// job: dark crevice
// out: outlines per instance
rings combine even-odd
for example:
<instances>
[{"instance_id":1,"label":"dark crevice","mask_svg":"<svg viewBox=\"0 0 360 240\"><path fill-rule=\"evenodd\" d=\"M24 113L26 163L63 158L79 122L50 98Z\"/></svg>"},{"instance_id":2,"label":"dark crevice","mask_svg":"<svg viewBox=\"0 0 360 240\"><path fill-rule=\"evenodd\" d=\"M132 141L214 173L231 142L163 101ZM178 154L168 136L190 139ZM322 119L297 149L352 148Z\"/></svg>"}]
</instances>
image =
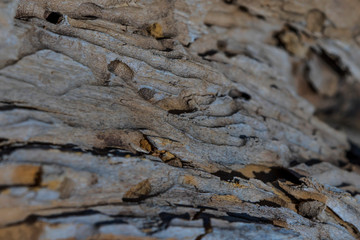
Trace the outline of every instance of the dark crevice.
<instances>
[{"instance_id":1,"label":"dark crevice","mask_svg":"<svg viewBox=\"0 0 360 240\"><path fill-rule=\"evenodd\" d=\"M311 159L307 161L304 163L308 166L311 166L324 162L318 159Z\"/></svg>"},{"instance_id":2,"label":"dark crevice","mask_svg":"<svg viewBox=\"0 0 360 240\"><path fill-rule=\"evenodd\" d=\"M32 142L28 143L22 142L17 142L19 143L14 143L6 145L0 147L0 158L5 155L8 155L15 151L19 149L37 149L46 150L57 149L63 152L82 153L90 153L97 156L108 156L109 153L113 155L118 157L133 156L142 156L142 154L133 153L123 150L111 148L103 148L105 149L94 148L90 150L84 150L73 144L63 144L65 145L49 143L41 142Z\"/></svg>"},{"instance_id":3,"label":"dark crevice","mask_svg":"<svg viewBox=\"0 0 360 240\"><path fill-rule=\"evenodd\" d=\"M274 89L279 89L277 85L273 84L271 84L270 87Z\"/></svg>"},{"instance_id":4,"label":"dark crevice","mask_svg":"<svg viewBox=\"0 0 360 240\"><path fill-rule=\"evenodd\" d=\"M81 18L88 20L95 20L99 18L97 16L87 15L88 16L84 16Z\"/></svg>"},{"instance_id":5,"label":"dark crevice","mask_svg":"<svg viewBox=\"0 0 360 240\"><path fill-rule=\"evenodd\" d=\"M125 198L127 197L122 198L122 201L125 202L134 203L138 203L143 201L149 198L154 197L154 195L144 195L140 196L136 198Z\"/></svg>"},{"instance_id":6,"label":"dark crevice","mask_svg":"<svg viewBox=\"0 0 360 240\"><path fill-rule=\"evenodd\" d=\"M198 110L194 109L184 109L186 110L178 109L171 109L173 110L168 110L168 111L169 114L173 114L178 115L186 113L192 113Z\"/></svg>"},{"instance_id":7,"label":"dark crevice","mask_svg":"<svg viewBox=\"0 0 360 240\"><path fill-rule=\"evenodd\" d=\"M335 187L339 188L351 186L351 184L344 182L339 185L335 186Z\"/></svg>"},{"instance_id":8,"label":"dark crevice","mask_svg":"<svg viewBox=\"0 0 360 240\"><path fill-rule=\"evenodd\" d=\"M171 52L175 50L172 48L166 47L168 48L166 48L163 50L161 51L166 52Z\"/></svg>"},{"instance_id":9,"label":"dark crevice","mask_svg":"<svg viewBox=\"0 0 360 240\"><path fill-rule=\"evenodd\" d=\"M317 53L320 58L327 64L328 64L330 68L334 70L339 76L343 78L344 77L347 75L351 75L351 74L348 68L344 66L342 62L341 61L340 57L337 56L326 52L324 49L320 49L322 50L318 53Z\"/></svg>"},{"instance_id":10,"label":"dark crevice","mask_svg":"<svg viewBox=\"0 0 360 240\"><path fill-rule=\"evenodd\" d=\"M204 231L204 233L196 237L196 240L200 240L205 236L213 231L213 229L211 225L211 217L213 217L213 215L205 213L203 213L203 210L200 210L194 217L194 219L202 219L203 223Z\"/></svg>"},{"instance_id":11,"label":"dark crevice","mask_svg":"<svg viewBox=\"0 0 360 240\"><path fill-rule=\"evenodd\" d=\"M169 226L172 219L178 218L186 220L190 220L191 218L189 214L190 213L179 214L175 214L163 212L162 211L159 215L161 222L160 226L162 229L166 229Z\"/></svg>"},{"instance_id":12,"label":"dark crevice","mask_svg":"<svg viewBox=\"0 0 360 240\"><path fill-rule=\"evenodd\" d=\"M337 160L337 166L341 168L345 168L348 164L348 161L344 160L339 160L341 159Z\"/></svg>"},{"instance_id":13,"label":"dark crevice","mask_svg":"<svg viewBox=\"0 0 360 240\"><path fill-rule=\"evenodd\" d=\"M272 224L272 221L263 217L258 217L252 216L246 213L241 213L227 212L228 216L235 218L236 219L228 219L229 222L242 222L253 223L268 224Z\"/></svg>"},{"instance_id":14,"label":"dark crevice","mask_svg":"<svg viewBox=\"0 0 360 240\"><path fill-rule=\"evenodd\" d=\"M287 52L286 47L285 43L281 40L281 37L284 33L284 31L279 31L281 32L277 32L273 34L273 37L276 41L276 47L283 49Z\"/></svg>"},{"instance_id":15,"label":"dark crevice","mask_svg":"<svg viewBox=\"0 0 360 240\"><path fill-rule=\"evenodd\" d=\"M292 160L289 164L290 167L294 167L300 164L301 163L295 160Z\"/></svg>"},{"instance_id":16,"label":"dark crevice","mask_svg":"<svg viewBox=\"0 0 360 240\"><path fill-rule=\"evenodd\" d=\"M252 215L245 213L241 213L227 212L225 213L229 216L217 216L213 214L205 213L200 213L198 217L203 219L205 218L212 219L210 218L219 219L230 222L230 223L235 222L255 223L266 224L272 224L272 221L266 218L260 217L250 216Z\"/></svg>"},{"instance_id":17,"label":"dark crevice","mask_svg":"<svg viewBox=\"0 0 360 240\"><path fill-rule=\"evenodd\" d=\"M283 207L279 204L266 200L262 200L258 202L255 203L261 206L266 206L275 208L279 208Z\"/></svg>"},{"instance_id":18,"label":"dark crevice","mask_svg":"<svg viewBox=\"0 0 360 240\"><path fill-rule=\"evenodd\" d=\"M46 20L47 21L53 24L59 24L63 19L63 15L61 13L57 12L52 12L46 11L44 16Z\"/></svg>"},{"instance_id":19,"label":"dark crevice","mask_svg":"<svg viewBox=\"0 0 360 240\"><path fill-rule=\"evenodd\" d=\"M101 212L95 210L89 209L85 210L71 212L67 212L56 214L44 216L37 216L39 217L49 219L63 218L67 217L80 216L88 216L98 214Z\"/></svg>"},{"instance_id":20,"label":"dark crevice","mask_svg":"<svg viewBox=\"0 0 360 240\"><path fill-rule=\"evenodd\" d=\"M259 171L253 171L252 173L255 177L253 178L260 180L265 183L273 183L279 180L283 179L291 182L298 185L301 184L300 178L303 177L303 176L289 169L288 169L281 167L270 167L270 171L269 172ZM248 180L250 179L240 172L234 171L229 172L221 171L222 170L215 172L211 174L218 177L223 181L232 182L236 181L236 178L240 178Z\"/></svg>"},{"instance_id":21,"label":"dark crevice","mask_svg":"<svg viewBox=\"0 0 360 240\"><path fill-rule=\"evenodd\" d=\"M202 208L201 210L200 208L200 211L196 213L193 217L193 220L195 220L199 219L200 214L204 212L206 210Z\"/></svg>"},{"instance_id":22,"label":"dark crevice","mask_svg":"<svg viewBox=\"0 0 360 240\"><path fill-rule=\"evenodd\" d=\"M349 189L346 187L352 187L353 185L347 183L343 183L337 186L336 187L341 189L347 192L353 197L354 197L359 194L360 194L360 192L355 190L356 189Z\"/></svg>"},{"instance_id":23,"label":"dark crevice","mask_svg":"<svg viewBox=\"0 0 360 240\"><path fill-rule=\"evenodd\" d=\"M198 53L198 56L203 57L203 58L207 56L212 56L216 54L217 52L218 54L218 51L213 49L211 50L209 50L203 53Z\"/></svg>"},{"instance_id":24,"label":"dark crevice","mask_svg":"<svg viewBox=\"0 0 360 240\"><path fill-rule=\"evenodd\" d=\"M227 4L233 4L234 2L234 0L225 0L223 1ZM235 0L235 1L236 1L237 0Z\"/></svg>"},{"instance_id":25,"label":"dark crevice","mask_svg":"<svg viewBox=\"0 0 360 240\"><path fill-rule=\"evenodd\" d=\"M244 179L248 180L249 179L242 174L242 173L235 171L227 172L219 170L219 171L211 174L220 178L220 180L230 182L234 181L234 179L238 177Z\"/></svg>"},{"instance_id":26,"label":"dark crevice","mask_svg":"<svg viewBox=\"0 0 360 240\"><path fill-rule=\"evenodd\" d=\"M233 53L226 51L224 53L226 57L231 58L236 56L238 54L234 53Z\"/></svg>"},{"instance_id":27,"label":"dark crevice","mask_svg":"<svg viewBox=\"0 0 360 240\"><path fill-rule=\"evenodd\" d=\"M318 130L317 129L313 129L312 134L314 136L317 134Z\"/></svg>"},{"instance_id":28,"label":"dark crevice","mask_svg":"<svg viewBox=\"0 0 360 240\"><path fill-rule=\"evenodd\" d=\"M349 161L353 164L360 165L360 146L357 145L351 141L349 141L350 147L350 149L346 152L346 156Z\"/></svg>"},{"instance_id":29,"label":"dark crevice","mask_svg":"<svg viewBox=\"0 0 360 240\"><path fill-rule=\"evenodd\" d=\"M218 211L218 209L213 207L203 206L198 206L195 208L203 209L207 210L205 209L211 210ZM173 204L178 207L190 208L194 208L194 207L193 205L179 204Z\"/></svg>"},{"instance_id":30,"label":"dark crevice","mask_svg":"<svg viewBox=\"0 0 360 240\"><path fill-rule=\"evenodd\" d=\"M261 20L266 20L266 19L263 15L257 14L253 14L255 13L250 12L249 8L243 5L239 5L238 8L239 11L246 13L251 16L253 16Z\"/></svg>"},{"instance_id":31,"label":"dark crevice","mask_svg":"<svg viewBox=\"0 0 360 240\"><path fill-rule=\"evenodd\" d=\"M38 220L39 216L31 214L32 215L27 216L25 219L18 222L11 223L6 225L6 227L11 227L16 226L22 223L27 223L25 224L30 225L36 223Z\"/></svg>"},{"instance_id":32,"label":"dark crevice","mask_svg":"<svg viewBox=\"0 0 360 240\"><path fill-rule=\"evenodd\" d=\"M290 194L281 187L278 182L273 182L272 185L280 191L290 199L292 203L297 205L298 204L300 203L300 200L299 200L292 195Z\"/></svg>"},{"instance_id":33,"label":"dark crevice","mask_svg":"<svg viewBox=\"0 0 360 240\"><path fill-rule=\"evenodd\" d=\"M286 29L287 29L292 32L293 32L298 35L299 35L300 32L299 31L296 27L289 24L287 24L285 25Z\"/></svg>"},{"instance_id":34,"label":"dark crevice","mask_svg":"<svg viewBox=\"0 0 360 240\"><path fill-rule=\"evenodd\" d=\"M261 20L266 20L265 16L258 14L256 14L255 17Z\"/></svg>"},{"instance_id":35,"label":"dark crevice","mask_svg":"<svg viewBox=\"0 0 360 240\"><path fill-rule=\"evenodd\" d=\"M315 113L314 115L316 116L321 114L326 116L333 115L337 114L339 110L339 106L335 105L333 106L328 107L325 109L316 109ZM335 123L329 123L327 124L331 124L332 127L336 129L337 129L341 128Z\"/></svg>"},{"instance_id":36,"label":"dark crevice","mask_svg":"<svg viewBox=\"0 0 360 240\"><path fill-rule=\"evenodd\" d=\"M0 106L0 111L8 111L18 109L32 110L39 111L43 111L41 110L40 110L34 107L22 106L17 105L13 104L7 104L9 105L4 105Z\"/></svg>"},{"instance_id":37,"label":"dark crevice","mask_svg":"<svg viewBox=\"0 0 360 240\"><path fill-rule=\"evenodd\" d=\"M242 52L243 56L244 56L253 60L260 63L262 63L264 62L260 59L254 56L254 54L246 50L247 51Z\"/></svg>"},{"instance_id":38,"label":"dark crevice","mask_svg":"<svg viewBox=\"0 0 360 240\"><path fill-rule=\"evenodd\" d=\"M250 101L251 99L251 95L248 94L248 93L240 91L236 89L231 89L228 94L231 98L236 99L243 99L247 101Z\"/></svg>"},{"instance_id":39,"label":"dark crevice","mask_svg":"<svg viewBox=\"0 0 360 240\"><path fill-rule=\"evenodd\" d=\"M306 83L308 87L311 91L312 92L318 94L318 91L311 80L310 79L310 69L309 65L306 64L306 65L304 69L304 77L306 81Z\"/></svg>"},{"instance_id":40,"label":"dark crevice","mask_svg":"<svg viewBox=\"0 0 360 240\"><path fill-rule=\"evenodd\" d=\"M122 219L118 218L118 219L111 220L98 222L94 224L96 225L93 225L97 228L98 228L105 225L121 224L128 224L127 222Z\"/></svg>"},{"instance_id":41,"label":"dark crevice","mask_svg":"<svg viewBox=\"0 0 360 240\"><path fill-rule=\"evenodd\" d=\"M252 136L240 135L239 138L244 140L244 143L242 144L246 145L249 140L254 140L256 144L257 143L259 142L259 138L255 136Z\"/></svg>"},{"instance_id":42,"label":"dark crevice","mask_svg":"<svg viewBox=\"0 0 360 240\"><path fill-rule=\"evenodd\" d=\"M112 156L119 157L138 157L144 155L141 153L134 153L126 150L110 148L92 148L92 150L87 150L83 152L88 153L90 153L94 155L103 156L108 156L110 153Z\"/></svg>"},{"instance_id":43,"label":"dark crevice","mask_svg":"<svg viewBox=\"0 0 360 240\"><path fill-rule=\"evenodd\" d=\"M238 6L238 9L243 12L248 13L249 13L249 9L245 6L242 5Z\"/></svg>"},{"instance_id":44,"label":"dark crevice","mask_svg":"<svg viewBox=\"0 0 360 240\"><path fill-rule=\"evenodd\" d=\"M181 44L186 48L190 48L192 43L194 42L190 42L186 44L187 45Z\"/></svg>"},{"instance_id":45,"label":"dark crevice","mask_svg":"<svg viewBox=\"0 0 360 240\"><path fill-rule=\"evenodd\" d=\"M276 46L283 49L288 52L287 48L285 43L283 42L282 37L286 32L292 32L296 34L297 35L299 35L299 32L297 28L292 26L288 24L285 24L284 28L282 30L278 31L273 34L273 37L276 41Z\"/></svg>"},{"instance_id":46,"label":"dark crevice","mask_svg":"<svg viewBox=\"0 0 360 240\"><path fill-rule=\"evenodd\" d=\"M264 183L273 182L282 179L286 180L298 185L302 182L298 179L302 177L304 177L303 176L291 170L281 167L271 167L271 170L267 173L260 171L262 172L252 172L255 176L255 178L260 180L264 182Z\"/></svg>"},{"instance_id":47,"label":"dark crevice","mask_svg":"<svg viewBox=\"0 0 360 240\"><path fill-rule=\"evenodd\" d=\"M71 212L67 212L56 214L48 215L46 216L34 214L31 214L25 218L25 219L20 222L18 222L6 225L9 227L18 225L20 223L25 223L29 225L30 225L37 222L40 219L50 219L63 218L77 216L88 216L96 214L99 214L100 212L93 210L92 210L88 209L90 210L75 211Z\"/></svg>"}]
</instances>

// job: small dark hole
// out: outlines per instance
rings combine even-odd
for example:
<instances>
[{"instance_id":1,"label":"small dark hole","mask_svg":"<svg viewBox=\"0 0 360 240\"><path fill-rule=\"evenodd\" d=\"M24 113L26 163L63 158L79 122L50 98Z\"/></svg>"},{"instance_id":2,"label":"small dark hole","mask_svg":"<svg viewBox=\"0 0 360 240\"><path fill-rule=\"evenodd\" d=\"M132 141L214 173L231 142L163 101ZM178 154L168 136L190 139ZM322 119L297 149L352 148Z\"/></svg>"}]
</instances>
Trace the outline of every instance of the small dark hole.
<instances>
[{"instance_id":1,"label":"small dark hole","mask_svg":"<svg viewBox=\"0 0 360 240\"><path fill-rule=\"evenodd\" d=\"M290 162L289 165L291 167L297 166L299 163L298 161L294 160Z\"/></svg>"},{"instance_id":2,"label":"small dark hole","mask_svg":"<svg viewBox=\"0 0 360 240\"><path fill-rule=\"evenodd\" d=\"M266 206L275 208L279 208L282 207L282 206L276 203L266 200L262 200L256 203L261 206Z\"/></svg>"},{"instance_id":3,"label":"small dark hole","mask_svg":"<svg viewBox=\"0 0 360 240\"><path fill-rule=\"evenodd\" d=\"M260 15L256 15L257 18L261 20L266 20L264 16Z\"/></svg>"},{"instance_id":4,"label":"small dark hole","mask_svg":"<svg viewBox=\"0 0 360 240\"><path fill-rule=\"evenodd\" d=\"M351 186L351 184L345 182L341 183L342 184L335 186L338 188Z\"/></svg>"},{"instance_id":5,"label":"small dark hole","mask_svg":"<svg viewBox=\"0 0 360 240\"><path fill-rule=\"evenodd\" d=\"M312 166L323 162L319 159L311 159L306 162L304 163L308 166Z\"/></svg>"},{"instance_id":6,"label":"small dark hole","mask_svg":"<svg viewBox=\"0 0 360 240\"><path fill-rule=\"evenodd\" d=\"M243 6L239 6L238 8L240 11L248 13L249 11L249 9L247 7Z\"/></svg>"},{"instance_id":7,"label":"small dark hole","mask_svg":"<svg viewBox=\"0 0 360 240\"><path fill-rule=\"evenodd\" d=\"M170 114L173 114L178 115L186 113L192 113L196 111L196 109L187 109L183 110L179 109L171 109L173 110L168 110L169 115Z\"/></svg>"},{"instance_id":8,"label":"small dark hole","mask_svg":"<svg viewBox=\"0 0 360 240\"><path fill-rule=\"evenodd\" d=\"M242 173L234 171L229 172L225 172L225 171L220 170L214 173L211 174L220 178L220 180L225 181L230 181L230 182L234 180L234 177L240 177L238 178L249 179L242 174Z\"/></svg>"},{"instance_id":9,"label":"small dark hole","mask_svg":"<svg viewBox=\"0 0 360 240\"><path fill-rule=\"evenodd\" d=\"M217 47L221 50L225 50L227 46L227 44L226 40L218 40L217 43Z\"/></svg>"},{"instance_id":10,"label":"small dark hole","mask_svg":"<svg viewBox=\"0 0 360 240\"><path fill-rule=\"evenodd\" d=\"M350 146L350 150L347 151L346 154L348 160L353 164L360 165L360 146L356 145L354 142L350 141L349 140Z\"/></svg>"},{"instance_id":11,"label":"small dark hole","mask_svg":"<svg viewBox=\"0 0 360 240\"><path fill-rule=\"evenodd\" d=\"M235 1L231 0L225 0L223 1L227 4L231 4Z\"/></svg>"},{"instance_id":12,"label":"small dark hole","mask_svg":"<svg viewBox=\"0 0 360 240\"><path fill-rule=\"evenodd\" d=\"M226 51L224 53L226 57L231 58L236 56L237 54Z\"/></svg>"},{"instance_id":13,"label":"small dark hole","mask_svg":"<svg viewBox=\"0 0 360 240\"><path fill-rule=\"evenodd\" d=\"M47 14L46 21L47 21L51 23L56 24L60 23L63 19L63 17L61 13L55 12L51 12L49 13L45 13L46 16Z\"/></svg>"},{"instance_id":14,"label":"small dark hole","mask_svg":"<svg viewBox=\"0 0 360 240\"><path fill-rule=\"evenodd\" d=\"M99 17L88 15L86 16L85 16L82 18L89 20L95 20Z\"/></svg>"},{"instance_id":15,"label":"small dark hole","mask_svg":"<svg viewBox=\"0 0 360 240\"><path fill-rule=\"evenodd\" d=\"M251 96L248 93L242 92L236 89L232 89L231 91L230 89L229 96L232 97L234 99L239 99L237 98L243 99L247 101L251 100Z\"/></svg>"},{"instance_id":16,"label":"small dark hole","mask_svg":"<svg viewBox=\"0 0 360 240\"><path fill-rule=\"evenodd\" d=\"M213 49L211 50L209 50L203 53L199 53L197 54L201 57L211 56L215 55L218 51Z\"/></svg>"},{"instance_id":17,"label":"small dark hole","mask_svg":"<svg viewBox=\"0 0 360 240\"><path fill-rule=\"evenodd\" d=\"M276 89L278 89L278 86L274 84L271 84L270 87Z\"/></svg>"}]
</instances>

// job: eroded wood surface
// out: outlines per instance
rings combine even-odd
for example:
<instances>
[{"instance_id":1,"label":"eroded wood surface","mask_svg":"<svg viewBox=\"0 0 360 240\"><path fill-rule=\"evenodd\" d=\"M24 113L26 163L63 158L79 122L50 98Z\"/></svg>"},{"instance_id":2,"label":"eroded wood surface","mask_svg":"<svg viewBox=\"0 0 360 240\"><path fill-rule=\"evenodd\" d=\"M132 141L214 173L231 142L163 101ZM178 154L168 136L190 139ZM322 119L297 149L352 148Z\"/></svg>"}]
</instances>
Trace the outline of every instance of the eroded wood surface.
<instances>
[{"instance_id":1,"label":"eroded wood surface","mask_svg":"<svg viewBox=\"0 0 360 240\"><path fill-rule=\"evenodd\" d=\"M262 0L250 1L181 1L169 0L137 1L105 0L0 1L0 161L0 239L336 239L359 239L360 219L359 117L360 67L359 2L355 0L277 1Z\"/></svg>"}]
</instances>

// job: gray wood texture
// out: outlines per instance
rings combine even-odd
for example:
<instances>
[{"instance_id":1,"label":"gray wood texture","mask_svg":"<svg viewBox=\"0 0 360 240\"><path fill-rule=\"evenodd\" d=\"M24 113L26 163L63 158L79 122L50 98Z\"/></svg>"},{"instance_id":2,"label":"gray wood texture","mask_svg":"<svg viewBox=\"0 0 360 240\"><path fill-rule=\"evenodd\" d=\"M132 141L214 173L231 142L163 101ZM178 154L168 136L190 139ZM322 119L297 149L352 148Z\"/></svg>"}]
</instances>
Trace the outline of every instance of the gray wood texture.
<instances>
[{"instance_id":1,"label":"gray wood texture","mask_svg":"<svg viewBox=\"0 0 360 240\"><path fill-rule=\"evenodd\" d=\"M254 0L230 1L210 0L79 0L0 0L0 239L253 239L360 239L360 160L359 156L360 122L360 50L360 3L356 0L337 1L331 0L296 1Z\"/></svg>"}]
</instances>

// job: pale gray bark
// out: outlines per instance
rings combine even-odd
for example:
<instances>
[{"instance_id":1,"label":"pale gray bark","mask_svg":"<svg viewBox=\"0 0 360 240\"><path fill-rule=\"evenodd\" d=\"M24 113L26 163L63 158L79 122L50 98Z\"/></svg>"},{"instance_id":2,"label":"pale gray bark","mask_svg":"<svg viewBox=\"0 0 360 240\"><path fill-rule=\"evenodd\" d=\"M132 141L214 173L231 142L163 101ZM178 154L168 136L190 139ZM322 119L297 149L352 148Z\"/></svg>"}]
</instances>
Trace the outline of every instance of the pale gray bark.
<instances>
[{"instance_id":1,"label":"pale gray bark","mask_svg":"<svg viewBox=\"0 0 360 240\"><path fill-rule=\"evenodd\" d=\"M359 104L360 58L358 30L360 4L357 0L277 1L266 0L232 1L126 0L6 1L0 2L0 146L1 150L0 185L0 238L10 239L263 239L359 239L360 221L360 167L356 146L359 142Z\"/></svg>"}]
</instances>

